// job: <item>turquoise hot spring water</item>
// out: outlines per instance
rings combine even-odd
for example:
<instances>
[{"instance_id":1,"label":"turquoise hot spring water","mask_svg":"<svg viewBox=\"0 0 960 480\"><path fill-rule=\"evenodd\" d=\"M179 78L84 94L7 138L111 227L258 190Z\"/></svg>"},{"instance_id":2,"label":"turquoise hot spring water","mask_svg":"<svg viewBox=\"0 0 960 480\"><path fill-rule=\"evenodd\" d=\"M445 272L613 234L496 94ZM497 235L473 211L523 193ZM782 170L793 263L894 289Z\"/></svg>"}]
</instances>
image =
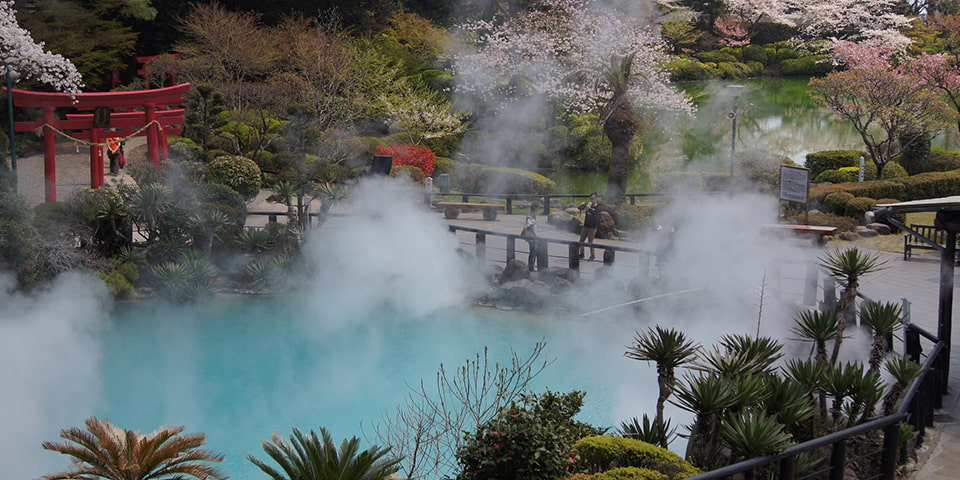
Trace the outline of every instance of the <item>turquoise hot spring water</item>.
<instances>
[{"instance_id":1,"label":"turquoise hot spring water","mask_svg":"<svg viewBox=\"0 0 960 480\"><path fill-rule=\"evenodd\" d=\"M476 308L450 308L419 316L381 309L366 318L345 322L333 311L302 311L291 299L228 297L198 306L180 307L139 304L116 309L106 327L98 333L103 353L99 360L102 387L94 414L119 426L149 432L162 425L185 425L186 431L207 433L206 447L226 454L222 468L233 479L267 478L245 455L268 459L260 445L275 431L287 439L295 426L303 432L328 427L337 443L350 436L360 436L364 448L376 442L370 427L395 410L421 379L430 387L441 364L451 371L488 349L490 362L509 363L511 351L526 359L538 341L547 343L541 359L552 362L535 380L533 391L587 391L579 419L600 426L616 427L623 420L653 412L656 395L655 367L622 356L636 330L646 327L614 319L585 321Z\"/></svg>"}]
</instances>

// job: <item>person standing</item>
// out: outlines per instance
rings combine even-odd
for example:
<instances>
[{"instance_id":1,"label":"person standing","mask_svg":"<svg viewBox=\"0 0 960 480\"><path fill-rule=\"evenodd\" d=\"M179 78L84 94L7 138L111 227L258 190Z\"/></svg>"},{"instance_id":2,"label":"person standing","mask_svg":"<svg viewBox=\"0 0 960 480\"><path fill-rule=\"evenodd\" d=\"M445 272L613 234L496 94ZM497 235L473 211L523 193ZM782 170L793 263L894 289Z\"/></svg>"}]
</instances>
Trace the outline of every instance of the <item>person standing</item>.
<instances>
[{"instance_id":1,"label":"person standing","mask_svg":"<svg viewBox=\"0 0 960 480\"><path fill-rule=\"evenodd\" d=\"M530 207L530 210L525 220L523 230L523 234L527 239L529 252L527 265L530 272L533 272L537 263L538 243L537 224L536 215L539 208L538 202L533 202Z\"/></svg>"},{"instance_id":2,"label":"person standing","mask_svg":"<svg viewBox=\"0 0 960 480\"><path fill-rule=\"evenodd\" d=\"M579 243L586 241L591 244L590 248L591 254L588 261L595 261L595 251L593 244L595 236L599 223L600 209L596 192L590 194L589 201L582 204L577 208L584 213L584 219L579 238ZM579 258L584 259L585 248L581 246L579 252Z\"/></svg>"}]
</instances>

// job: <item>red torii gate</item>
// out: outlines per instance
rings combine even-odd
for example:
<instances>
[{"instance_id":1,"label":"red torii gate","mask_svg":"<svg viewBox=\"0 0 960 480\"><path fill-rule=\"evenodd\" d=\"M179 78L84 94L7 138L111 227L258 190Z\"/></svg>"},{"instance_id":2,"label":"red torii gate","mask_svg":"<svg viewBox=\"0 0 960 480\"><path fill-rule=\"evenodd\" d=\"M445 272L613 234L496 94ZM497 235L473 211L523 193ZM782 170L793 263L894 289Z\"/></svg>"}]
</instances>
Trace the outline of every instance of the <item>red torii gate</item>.
<instances>
[{"instance_id":1,"label":"red torii gate","mask_svg":"<svg viewBox=\"0 0 960 480\"><path fill-rule=\"evenodd\" d=\"M186 83L166 88L136 91L79 93L72 100L67 93L36 92L12 89L13 100L17 107L43 108L43 119L15 122L15 132L27 132L43 127L44 154L45 202L56 202L56 178L55 135L65 130L82 130L79 134L68 137L90 141L91 176L91 188L99 188L103 183L103 140L105 127L111 129L110 136L147 136L149 159L158 167L161 160L168 157L166 134L179 134L183 123L184 109L169 109L182 105L190 84ZM96 113L66 115L66 119L56 118L54 110L59 107L71 107L81 111L91 111ZM130 111L113 113L117 109Z\"/></svg>"}]
</instances>

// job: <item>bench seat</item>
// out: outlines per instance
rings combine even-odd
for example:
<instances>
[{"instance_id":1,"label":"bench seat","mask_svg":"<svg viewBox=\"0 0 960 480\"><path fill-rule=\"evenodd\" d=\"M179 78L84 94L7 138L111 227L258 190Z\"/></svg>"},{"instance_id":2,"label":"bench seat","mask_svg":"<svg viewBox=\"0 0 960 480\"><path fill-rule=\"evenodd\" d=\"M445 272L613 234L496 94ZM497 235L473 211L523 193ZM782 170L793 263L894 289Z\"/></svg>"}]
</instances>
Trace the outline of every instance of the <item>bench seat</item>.
<instances>
[{"instance_id":1,"label":"bench seat","mask_svg":"<svg viewBox=\"0 0 960 480\"><path fill-rule=\"evenodd\" d=\"M915 249L932 250L936 251L940 249L924 241L909 231L904 236L903 259L906 260L912 256L912 251ZM945 245L946 231L938 229L932 225L911 224L910 228L925 237L944 247Z\"/></svg>"},{"instance_id":2,"label":"bench seat","mask_svg":"<svg viewBox=\"0 0 960 480\"><path fill-rule=\"evenodd\" d=\"M445 218L450 219L454 219L458 217L461 210L481 210L483 213L483 219L489 221L496 220L498 211L507 209L505 204L469 202L439 202L435 204L439 209L443 209Z\"/></svg>"},{"instance_id":3,"label":"bench seat","mask_svg":"<svg viewBox=\"0 0 960 480\"><path fill-rule=\"evenodd\" d=\"M834 235L839 228L836 227L788 224L768 224L763 227L775 230L785 230L790 231L799 235L811 235L814 245L824 245Z\"/></svg>"}]
</instances>

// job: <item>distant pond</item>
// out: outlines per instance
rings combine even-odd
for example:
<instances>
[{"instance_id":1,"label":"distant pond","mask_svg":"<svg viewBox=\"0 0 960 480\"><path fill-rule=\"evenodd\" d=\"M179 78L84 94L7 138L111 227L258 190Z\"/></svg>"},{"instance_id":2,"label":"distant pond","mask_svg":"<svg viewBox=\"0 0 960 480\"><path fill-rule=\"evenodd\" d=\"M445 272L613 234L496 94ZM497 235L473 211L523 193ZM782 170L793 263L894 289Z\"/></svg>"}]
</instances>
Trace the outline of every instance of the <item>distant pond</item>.
<instances>
[{"instance_id":1,"label":"distant pond","mask_svg":"<svg viewBox=\"0 0 960 480\"><path fill-rule=\"evenodd\" d=\"M808 78L771 78L726 82L685 82L677 85L692 97L697 107L696 118L679 120L666 125L649 140L642 155L643 170L633 172L630 191L645 190L646 173L652 170L726 171L729 166L732 123L726 116L732 109L733 99L725 87L730 84L740 84L746 86L738 102L736 151L741 153L755 150L786 156L802 166L807 154L823 150L863 148L862 140L850 123L838 119L821 104L813 100L807 92ZM559 182L558 191L582 193L605 190L606 174L585 172L567 173L544 171L545 175ZM960 150L960 136L956 130L951 130L934 139L934 144L952 150Z\"/></svg>"}]
</instances>

